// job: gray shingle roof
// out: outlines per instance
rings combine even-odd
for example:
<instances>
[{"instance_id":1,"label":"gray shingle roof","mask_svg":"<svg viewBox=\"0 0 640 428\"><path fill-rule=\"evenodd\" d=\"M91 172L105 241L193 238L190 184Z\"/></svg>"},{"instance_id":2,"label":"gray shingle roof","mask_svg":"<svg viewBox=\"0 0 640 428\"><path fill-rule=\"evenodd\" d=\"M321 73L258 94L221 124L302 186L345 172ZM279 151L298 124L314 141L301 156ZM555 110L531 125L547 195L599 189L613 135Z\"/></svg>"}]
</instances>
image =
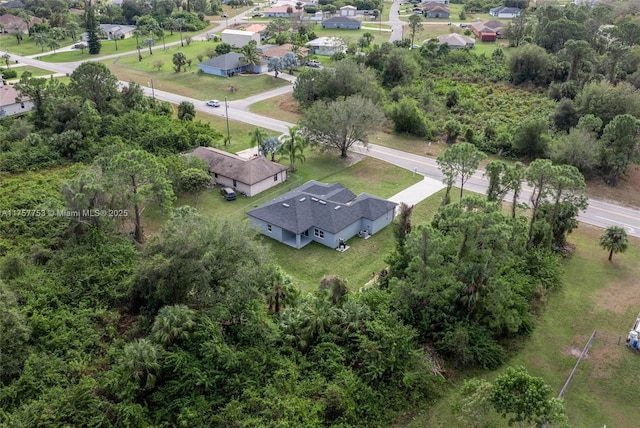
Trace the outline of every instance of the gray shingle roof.
<instances>
[{"instance_id":1,"label":"gray shingle roof","mask_svg":"<svg viewBox=\"0 0 640 428\"><path fill-rule=\"evenodd\" d=\"M309 181L303 185L263 205L248 212L248 215L297 234L302 233L313 226L331 233L336 233L362 218L375 220L396 207L396 203L364 193L357 196L339 183L331 183L327 184L314 181Z\"/></svg>"},{"instance_id":2,"label":"gray shingle roof","mask_svg":"<svg viewBox=\"0 0 640 428\"><path fill-rule=\"evenodd\" d=\"M203 65L216 68L223 70L229 70L234 69L242 65L239 60L244 57L243 55L235 52L231 52L211 59L207 61L200 63L200 65Z\"/></svg>"},{"instance_id":3,"label":"gray shingle roof","mask_svg":"<svg viewBox=\"0 0 640 428\"><path fill-rule=\"evenodd\" d=\"M356 24L360 24L360 21L359 21L355 19L342 16L336 16L322 21L322 23L343 23Z\"/></svg>"},{"instance_id":4,"label":"gray shingle roof","mask_svg":"<svg viewBox=\"0 0 640 428\"><path fill-rule=\"evenodd\" d=\"M269 160L263 156L258 156L250 158L244 158L210 147L199 147L191 152L186 154L186 156L195 156L207 162L210 172L218 174L248 185L252 185L277 174L287 169L285 166Z\"/></svg>"}]
</instances>

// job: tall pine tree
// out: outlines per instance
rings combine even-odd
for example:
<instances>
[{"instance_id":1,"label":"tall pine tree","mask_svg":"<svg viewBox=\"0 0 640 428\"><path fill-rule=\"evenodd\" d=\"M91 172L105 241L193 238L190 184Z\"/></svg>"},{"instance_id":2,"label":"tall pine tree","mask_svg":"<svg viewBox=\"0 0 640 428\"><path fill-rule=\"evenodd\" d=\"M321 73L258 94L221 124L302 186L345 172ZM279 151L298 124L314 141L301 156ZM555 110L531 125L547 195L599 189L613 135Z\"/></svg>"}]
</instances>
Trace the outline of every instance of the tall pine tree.
<instances>
[{"instance_id":1,"label":"tall pine tree","mask_svg":"<svg viewBox=\"0 0 640 428\"><path fill-rule=\"evenodd\" d=\"M86 27L88 38L88 42L89 54L95 55L100 53L101 47L101 43L98 37L98 27L97 22L95 16L95 11L93 6L91 2L88 2L86 10L86 14L85 19Z\"/></svg>"}]
</instances>

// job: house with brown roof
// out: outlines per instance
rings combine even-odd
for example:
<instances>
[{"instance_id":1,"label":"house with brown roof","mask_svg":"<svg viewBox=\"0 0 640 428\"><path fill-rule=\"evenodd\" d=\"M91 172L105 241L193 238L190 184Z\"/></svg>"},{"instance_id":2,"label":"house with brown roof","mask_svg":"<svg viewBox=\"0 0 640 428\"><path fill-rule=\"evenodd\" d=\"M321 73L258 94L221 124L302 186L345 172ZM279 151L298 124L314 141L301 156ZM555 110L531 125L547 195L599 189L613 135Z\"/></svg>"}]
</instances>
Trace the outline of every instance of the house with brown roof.
<instances>
[{"instance_id":1,"label":"house with brown roof","mask_svg":"<svg viewBox=\"0 0 640 428\"><path fill-rule=\"evenodd\" d=\"M433 1L429 1L421 4L422 7L423 15L428 18L450 18L450 8L448 4L444 4L437 2Z\"/></svg>"},{"instance_id":2,"label":"house with brown roof","mask_svg":"<svg viewBox=\"0 0 640 428\"><path fill-rule=\"evenodd\" d=\"M282 45L265 45L258 47L258 50L263 58L266 62L270 58L277 57L282 59L287 52L293 52L293 45L289 43L286 43ZM299 47L297 55L301 57L305 57L309 54L309 49L304 47Z\"/></svg>"},{"instance_id":3,"label":"house with brown roof","mask_svg":"<svg viewBox=\"0 0 640 428\"><path fill-rule=\"evenodd\" d=\"M488 20L481 23L483 24L491 29L495 32L496 32L497 38L501 38L501 33L504 26L504 23L500 21L496 20Z\"/></svg>"},{"instance_id":4,"label":"house with brown roof","mask_svg":"<svg viewBox=\"0 0 640 428\"><path fill-rule=\"evenodd\" d=\"M472 23L470 27L473 33L479 41L488 42L495 42L497 38L497 33L491 28L482 23L483 22Z\"/></svg>"},{"instance_id":5,"label":"house with brown roof","mask_svg":"<svg viewBox=\"0 0 640 428\"><path fill-rule=\"evenodd\" d=\"M209 172L212 174L214 182L225 187L230 187L248 196L253 196L285 181L287 177L286 167L261 155L255 155L249 158L245 158L210 147L199 147L185 155L200 158L207 163Z\"/></svg>"},{"instance_id":6,"label":"house with brown roof","mask_svg":"<svg viewBox=\"0 0 640 428\"><path fill-rule=\"evenodd\" d=\"M448 45L450 49L465 49L463 48L472 49L475 44L475 40L469 37L455 33L452 33L447 35L441 35L437 37L439 45Z\"/></svg>"},{"instance_id":7,"label":"house with brown roof","mask_svg":"<svg viewBox=\"0 0 640 428\"><path fill-rule=\"evenodd\" d=\"M5 14L0 17L0 23L2 26L2 32L7 33L12 33L15 31L19 31L24 34L28 34L31 27L35 24L44 22L43 20L37 17L30 17L29 24L28 24L21 18L17 16L10 14Z\"/></svg>"},{"instance_id":8,"label":"house with brown roof","mask_svg":"<svg viewBox=\"0 0 640 428\"><path fill-rule=\"evenodd\" d=\"M6 84L2 85L2 81L0 78L0 119L7 117L26 113L34 109L34 103L28 98L21 95L13 86Z\"/></svg>"}]
</instances>

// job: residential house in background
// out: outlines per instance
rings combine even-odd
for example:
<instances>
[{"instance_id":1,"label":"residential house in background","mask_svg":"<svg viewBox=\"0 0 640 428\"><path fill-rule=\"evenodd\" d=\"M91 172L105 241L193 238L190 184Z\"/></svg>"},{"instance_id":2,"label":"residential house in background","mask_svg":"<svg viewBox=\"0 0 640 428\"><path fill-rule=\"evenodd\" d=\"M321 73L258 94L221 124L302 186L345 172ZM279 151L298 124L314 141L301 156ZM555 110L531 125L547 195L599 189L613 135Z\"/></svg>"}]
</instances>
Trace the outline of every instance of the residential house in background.
<instances>
[{"instance_id":1,"label":"residential house in background","mask_svg":"<svg viewBox=\"0 0 640 428\"><path fill-rule=\"evenodd\" d=\"M22 1L18 0L13 0L15 1L11 1L5 2L1 4L0 5L1 6L7 9L22 9L26 6L25 5Z\"/></svg>"},{"instance_id":2,"label":"residential house in background","mask_svg":"<svg viewBox=\"0 0 640 428\"><path fill-rule=\"evenodd\" d=\"M258 46L261 42L261 32L228 29L224 29L221 34L221 38L222 42L227 43L235 48L241 48L247 45L250 41L254 40Z\"/></svg>"},{"instance_id":3,"label":"residential house in background","mask_svg":"<svg viewBox=\"0 0 640 428\"><path fill-rule=\"evenodd\" d=\"M256 72L255 67L242 62L243 55L235 52L231 52L200 63L198 65L199 70L206 74L227 77L235 74L251 72Z\"/></svg>"},{"instance_id":4,"label":"residential house in background","mask_svg":"<svg viewBox=\"0 0 640 428\"><path fill-rule=\"evenodd\" d=\"M7 117L26 113L34 109L34 103L26 97L24 97L12 86L8 84L2 84L2 80L0 77L0 119Z\"/></svg>"},{"instance_id":5,"label":"residential house in background","mask_svg":"<svg viewBox=\"0 0 640 428\"><path fill-rule=\"evenodd\" d=\"M242 28L242 30L249 32L259 33L260 35L260 40L265 40L265 31L268 25L264 24L252 24L245 28Z\"/></svg>"},{"instance_id":6,"label":"residential house in background","mask_svg":"<svg viewBox=\"0 0 640 428\"><path fill-rule=\"evenodd\" d=\"M248 212L250 224L266 236L298 249L314 241L331 248L337 248L341 240L345 241L356 235L368 236L376 233L393 221L397 203L365 193L357 195L339 183L323 183L312 180L295 189L280 196Z\"/></svg>"},{"instance_id":7,"label":"residential house in background","mask_svg":"<svg viewBox=\"0 0 640 428\"><path fill-rule=\"evenodd\" d=\"M514 18L520 15L524 11L521 9L513 7L501 6L500 7L490 8L490 15L499 18Z\"/></svg>"},{"instance_id":8,"label":"residential house in background","mask_svg":"<svg viewBox=\"0 0 640 428\"><path fill-rule=\"evenodd\" d=\"M337 16L322 21L322 29L348 29L359 30L361 27L361 21L351 18L344 16Z\"/></svg>"},{"instance_id":9,"label":"residential house in background","mask_svg":"<svg viewBox=\"0 0 640 428\"><path fill-rule=\"evenodd\" d=\"M493 30L496 34L497 38L501 38L502 34L501 33L504 26L504 23L500 21L496 20L488 20L481 23L483 24L487 27Z\"/></svg>"},{"instance_id":10,"label":"residential house in background","mask_svg":"<svg viewBox=\"0 0 640 428\"><path fill-rule=\"evenodd\" d=\"M28 25L22 18L12 14L5 14L0 17L0 23L2 27L1 31L5 33L12 33L15 31L19 31L25 34L29 34L29 30L34 24L38 24L43 22L43 20L37 17L30 17Z\"/></svg>"},{"instance_id":11,"label":"residential house in background","mask_svg":"<svg viewBox=\"0 0 640 428\"><path fill-rule=\"evenodd\" d=\"M497 35L495 31L489 27L488 27L481 22L477 22L470 25L472 31L476 38L483 42L495 42L497 38Z\"/></svg>"},{"instance_id":12,"label":"residential house in background","mask_svg":"<svg viewBox=\"0 0 640 428\"><path fill-rule=\"evenodd\" d=\"M475 45L475 40L469 37L455 33L446 35L442 35L437 37L439 45L448 45L450 49L464 49L462 48L472 49Z\"/></svg>"},{"instance_id":13,"label":"residential house in background","mask_svg":"<svg viewBox=\"0 0 640 428\"><path fill-rule=\"evenodd\" d=\"M346 44L344 40L340 38L336 37L319 37L304 44L309 48L312 54L326 56L330 56L338 52L345 52Z\"/></svg>"},{"instance_id":14,"label":"residential house in background","mask_svg":"<svg viewBox=\"0 0 640 428\"><path fill-rule=\"evenodd\" d=\"M276 5L263 9L264 17L272 17L287 18L293 15L296 10L295 8L295 4L276 4ZM289 10L293 11L290 13L287 11Z\"/></svg>"},{"instance_id":15,"label":"residential house in background","mask_svg":"<svg viewBox=\"0 0 640 428\"><path fill-rule=\"evenodd\" d=\"M215 183L225 187L230 187L248 196L253 196L286 181L288 168L261 155L245 158L210 147L199 147L186 155L200 158L205 161Z\"/></svg>"},{"instance_id":16,"label":"residential house in background","mask_svg":"<svg viewBox=\"0 0 640 428\"><path fill-rule=\"evenodd\" d=\"M270 58L274 57L283 58L285 54L289 52L293 52L294 45L287 43L282 45L263 45L257 48L266 63ZM299 48L296 54L299 58L303 58L307 56L309 52L309 49L304 47L299 47Z\"/></svg>"},{"instance_id":17,"label":"residential house in background","mask_svg":"<svg viewBox=\"0 0 640 428\"><path fill-rule=\"evenodd\" d=\"M450 9L449 5L433 1L429 1L422 4L422 12L425 17L432 18L450 18Z\"/></svg>"},{"instance_id":18,"label":"residential house in background","mask_svg":"<svg viewBox=\"0 0 640 428\"><path fill-rule=\"evenodd\" d=\"M136 26L113 24L99 24L102 35L102 37L108 40L112 40L117 38L119 40L126 39L134 36L134 32L137 28Z\"/></svg>"},{"instance_id":19,"label":"residential house in background","mask_svg":"<svg viewBox=\"0 0 640 428\"><path fill-rule=\"evenodd\" d=\"M347 5L340 8L339 11L340 16L345 17L355 17L357 13L357 8L351 5Z\"/></svg>"}]
</instances>

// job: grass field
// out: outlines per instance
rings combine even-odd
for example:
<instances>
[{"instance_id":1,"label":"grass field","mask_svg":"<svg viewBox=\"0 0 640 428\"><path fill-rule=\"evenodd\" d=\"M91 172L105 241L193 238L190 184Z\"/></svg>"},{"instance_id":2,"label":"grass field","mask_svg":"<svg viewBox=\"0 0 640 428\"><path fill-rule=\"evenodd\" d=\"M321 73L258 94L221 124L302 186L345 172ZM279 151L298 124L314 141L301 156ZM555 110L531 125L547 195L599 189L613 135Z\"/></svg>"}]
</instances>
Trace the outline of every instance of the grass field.
<instances>
[{"instance_id":1,"label":"grass field","mask_svg":"<svg viewBox=\"0 0 640 428\"><path fill-rule=\"evenodd\" d=\"M598 246L598 240L603 230L582 224L570 237L570 242L576 245L576 252L565 262L564 287L549 296L547 304L540 315L537 328L518 353L506 365L524 365L531 374L542 377L558 393L574 365L579 354L594 329L599 332L586 360L583 361L566 395L567 412L573 427L628 427L637 426L635 403L631 398L640 395L640 386L635 375L640 369L640 355L624 347L624 340L640 308L640 296L637 292L637 280L640 276L640 239L631 239L629 251L614 256L613 262L607 262L607 253ZM450 406L455 391L453 387L436 405L399 422L396 426L409 428L444 427L462 427L451 413ZM506 422L496 415L491 422L493 427L507 427ZM483 375L487 380L495 377L500 371ZM470 375L462 373L461 377Z\"/></svg>"},{"instance_id":2,"label":"grass field","mask_svg":"<svg viewBox=\"0 0 640 428\"><path fill-rule=\"evenodd\" d=\"M390 32L390 27L386 25L380 25L378 21L363 21L363 25L368 28L359 30L337 29L322 29L321 24L316 24L309 29L319 37L328 37L333 36L342 38L347 44L357 43L364 33L370 33L374 38L371 44L381 44L389 40Z\"/></svg>"},{"instance_id":3,"label":"grass field","mask_svg":"<svg viewBox=\"0 0 640 428\"><path fill-rule=\"evenodd\" d=\"M23 66L19 65L17 66L11 65L11 69L16 71L18 74L17 80L21 77L24 72L31 72L33 77L46 77L50 76L55 73L51 71L43 69L30 66Z\"/></svg>"}]
</instances>

